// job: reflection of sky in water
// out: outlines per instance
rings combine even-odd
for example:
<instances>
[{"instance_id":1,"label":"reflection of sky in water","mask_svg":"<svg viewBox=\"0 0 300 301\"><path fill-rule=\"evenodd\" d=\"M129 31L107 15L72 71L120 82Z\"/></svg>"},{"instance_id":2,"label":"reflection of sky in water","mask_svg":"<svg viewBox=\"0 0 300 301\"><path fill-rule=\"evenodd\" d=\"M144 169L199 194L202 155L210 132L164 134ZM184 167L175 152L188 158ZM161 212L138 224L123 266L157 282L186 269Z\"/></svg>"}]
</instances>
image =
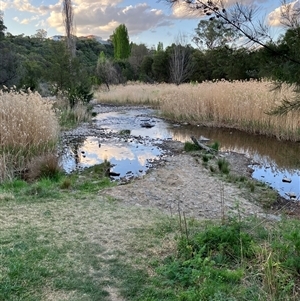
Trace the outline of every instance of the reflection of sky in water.
<instances>
[{"instance_id":1,"label":"reflection of sky in water","mask_svg":"<svg viewBox=\"0 0 300 301\"><path fill-rule=\"evenodd\" d=\"M290 193L296 194L296 198L300 200L300 172L298 171L279 170L275 168L270 167L266 168L265 166L253 166L254 170L253 174L253 178L260 180L267 183L274 188L279 192L281 196L287 197L287 194ZM291 183L283 182L282 179L287 178L291 180Z\"/></svg>"},{"instance_id":2,"label":"reflection of sky in water","mask_svg":"<svg viewBox=\"0 0 300 301\"><path fill-rule=\"evenodd\" d=\"M105 128L109 131L117 132L123 130L130 130L132 136L140 136L145 137L147 136L154 139L165 139L172 138L172 134L168 128L169 126L167 123L160 119L153 117L148 116L155 113L155 111L150 109L145 109L143 110L134 110L123 112L102 113L97 115L95 119L96 125L99 127ZM145 128L140 125L146 122L154 126L151 128Z\"/></svg>"},{"instance_id":3,"label":"reflection of sky in water","mask_svg":"<svg viewBox=\"0 0 300 301\"><path fill-rule=\"evenodd\" d=\"M139 143L109 142L102 143L99 148L99 140L94 137L88 137L78 151L79 156L78 161L78 167L87 167L102 163L105 159L115 166L112 170L117 173L120 173L120 177L124 176L129 172L135 175L143 174L149 168L149 160L157 159L162 153L162 151L156 147L144 145Z\"/></svg>"},{"instance_id":4,"label":"reflection of sky in water","mask_svg":"<svg viewBox=\"0 0 300 301\"><path fill-rule=\"evenodd\" d=\"M171 125L164 121L153 116L156 111L149 109L136 109L127 111L103 113L98 114L94 120L96 127L103 128L108 131L118 132L122 130L130 130L132 136L148 137L152 139L171 139L183 142L190 141L192 135L198 138L202 136L209 138L212 142L219 141L221 151L230 151L245 154L259 164L251 166L254 170L253 177L257 179L270 183L273 188L277 189L282 196L286 193L294 192L298 197L300 194L300 144L288 142L282 142L274 139L256 135L251 135L240 131L187 125ZM135 175L146 170L147 160L155 158L162 152L156 147L153 147L148 141L148 145L144 145L132 142L125 143L116 141L102 143L99 149L99 140L94 137L88 137L84 144L78 149L79 159L79 165L83 167L101 163L106 159L115 164L114 171L122 175L131 170ZM72 171L77 162L71 162L69 158L66 161ZM154 126L151 128L145 128L140 125L145 122L149 123ZM282 180L285 176L293 181L290 183L283 183Z\"/></svg>"}]
</instances>

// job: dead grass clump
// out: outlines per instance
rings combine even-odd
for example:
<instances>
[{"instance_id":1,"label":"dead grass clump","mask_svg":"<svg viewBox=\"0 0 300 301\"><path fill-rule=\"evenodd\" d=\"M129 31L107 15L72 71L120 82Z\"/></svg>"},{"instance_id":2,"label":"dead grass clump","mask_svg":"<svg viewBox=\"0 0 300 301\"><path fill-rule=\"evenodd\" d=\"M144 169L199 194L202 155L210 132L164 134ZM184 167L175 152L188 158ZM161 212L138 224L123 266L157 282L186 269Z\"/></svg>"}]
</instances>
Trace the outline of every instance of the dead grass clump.
<instances>
[{"instance_id":1,"label":"dead grass clump","mask_svg":"<svg viewBox=\"0 0 300 301\"><path fill-rule=\"evenodd\" d=\"M31 181L42 178L46 178L57 179L61 173L63 171L62 170L59 164L59 157L52 153L47 153L49 154L44 154L33 158L29 163L27 166L26 179L26 180Z\"/></svg>"},{"instance_id":2,"label":"dead grass clump","mask_svg":"<svg viewBox=\"0 0 300 301\"><path fill-rule=\"evenodd\" d=\"M91 114L89 113L87 105L86 105L81 102L76 103L72 109L69 102L69 101L66 97L62 95L58 95L54 105L56 111L59 117L60 123L62 126L68 128L80 123L81 122L85 122L90 120L91 118Z\"/></svg>"},{"instance_id":3,"label":"dead grass clump","mask_svg":"<svg viewBox=\"0 0 300 301\"><path fill-rule=\"evenodd\" d=\"M25 92L18 92L13 89L0 91L0 177L0 181L12 177L15 171L25 168L26 163L34 156L53 151L58 138L59 130L59 126L58 121L50 101L45 100L37 93L33 93L29 91Z\"/></svg>"},{"instance_id":4,"label":"dead grass clump","mask_svg":"<svg viewBox=\"0 0 300 301\"><path fill-rule=\"evenodd\" d=\"M130 83L125 86L112 86L110 91L94 93L99 102L140 103L155 103L165 116L178 121L185 121L190 123L216 127L225 127L239 129L250 133L261 134L269 136L274 136L279 139L296 141L300 140L300 126L299 122L300 116L300 112L290 112L284 116L273 116L266 114L280 104L283 98L288 99L293 99L295 95L293 88L287 85L283 85L280 91L276 91L272 90L273 84L267 81L235 81L231 82L225 81L205 82L198 84L183 84L179 86L168 84L151 85L147 84L136 84Z\"/></svg>"}]
</instances>

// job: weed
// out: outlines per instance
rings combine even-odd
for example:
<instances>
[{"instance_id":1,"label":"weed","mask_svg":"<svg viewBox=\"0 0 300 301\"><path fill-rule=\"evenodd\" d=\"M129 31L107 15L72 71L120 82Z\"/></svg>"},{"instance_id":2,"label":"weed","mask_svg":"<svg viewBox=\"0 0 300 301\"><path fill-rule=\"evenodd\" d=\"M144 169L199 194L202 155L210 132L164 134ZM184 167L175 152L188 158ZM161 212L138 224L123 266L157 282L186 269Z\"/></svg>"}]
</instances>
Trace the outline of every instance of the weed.
<instances>
[{"instance_id":1,"label":"weed","mask_svg":"<svg viewBox=\"0 0 300 301\"><path fill-rule=\"evenodd\" d=\"M217 142L215 142L211 145L209 145L209 147L217 151L219 151L220 146L219 142L215 141Z\"/></svg>"},{"instance_id":2,"label":"weed","mask_svg":"<svg viewBox=\"0 0 300 301\"><path fill-rule=\"evenodd\" d=\"M187 142L184 143L184 150L187 152L195 151L200 150L199 146L193 143L187 141Z\"/></svg>"},{"instance_id":3,"label":"weed","mask_svg":"<svg viewBox=\"0 0 300 301\"><path fill-rule=\"evenodd\" d=\"M216 168L214 166L210 165L209 164L209 168L212 173L216 172Z\"/></svg>"},{"instance_id":4,"label":"weed","mask_svg":"<svg viewBox=\"0 0 300 301\"><path fill-rule=\"evenodd\" d=\"M119 135L126 136L130 135L131 131L127 129L125 129L120 131L119 130Z\"/></svg>"},{"instance_id":5,"label":"weed","mask_svg":"<svg viewBox=\"0 0 300 301\"><path fill-rule=\"evenodd\" d=\"M219 158L217 162L217 164L219 168L220 171L225 174L229 174L230 171L229 166L229 162L227 161L223 158Z\"/></svg>"},{"instance_id":6,"label":"weed","mask_svg":"<svg viewBox=\"0 0 300 301\"><path fill-rule=\"evenodd\" d=\"M27 180L31 181L42 178L50 178L50 179L58 181L60 177L62 174L62 170L59 164L59 159L57 155L53 154L45 154L32 159L31 161L28 165L28 170L25 175L26 179Z\"/></svg>"},{"instance_id":7,"label":"weed","mask_svg":"<svg viewBox=\"0 0 300 301\"><path fill-rule=\"evenodd\" d=\"M255 186L256 186L254 181L248 181L246 185L250 190L252 192L256 191L255 190Z\"/></svg>"},{"instance_id":8,"label":"weed","mask_svg":"<svg viewBox=\"0 0 300 301\"><path fill-rule=\"evenodd\" d=\"M64 178L60 185L61 190L62 189L70 189L72 185L72 182L70 178Z\"/></svg>"},{"instance_id":9,"label":"weed","mask_svg":"<svg viewBox=\"0 0 300 301\"><path fill-rule=\"evenodd\" d=\"M207 154L204 154L202 157L203 162L208 162L210 158Z\"/></svg>"}]
</instances>

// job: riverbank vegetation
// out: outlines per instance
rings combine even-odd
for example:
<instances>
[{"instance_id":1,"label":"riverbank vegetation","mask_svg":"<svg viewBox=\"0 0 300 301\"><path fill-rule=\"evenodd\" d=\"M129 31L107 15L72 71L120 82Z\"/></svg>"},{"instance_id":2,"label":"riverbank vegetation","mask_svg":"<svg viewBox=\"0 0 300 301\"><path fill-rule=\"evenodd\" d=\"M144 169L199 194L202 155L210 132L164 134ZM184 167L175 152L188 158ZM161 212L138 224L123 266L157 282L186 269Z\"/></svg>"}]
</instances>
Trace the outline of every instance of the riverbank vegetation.
<instances>
[{"instance_id":1,"label":"riverbank vegetation","mask_svg":"<svg viewBox=\"0 0 300 301\"><path fill-rule=\"evenodd\" d=\"M238 129L249 133L266 135L275 137L279 139L296 141L300 141L300 127L299 123L300 115L299 111L291 111L284 115L276 115L267 114L280 104L282 97L293 98L295 95L294 88L287 85L283 85L280 90L272 90L274 87L272 83L268 81L215 81L209 82L183 84L179 86L170 84L162 84L154 85L135 83L129 83L124 86L115 85L111 87L109 91L98 90L95 94L96 99L100 102L106 102L124 104L144 104L153 106L159 109L163 116L178 122L187 122L191 124L218 127L225 127Z\"/></svg>"}]
</instances>

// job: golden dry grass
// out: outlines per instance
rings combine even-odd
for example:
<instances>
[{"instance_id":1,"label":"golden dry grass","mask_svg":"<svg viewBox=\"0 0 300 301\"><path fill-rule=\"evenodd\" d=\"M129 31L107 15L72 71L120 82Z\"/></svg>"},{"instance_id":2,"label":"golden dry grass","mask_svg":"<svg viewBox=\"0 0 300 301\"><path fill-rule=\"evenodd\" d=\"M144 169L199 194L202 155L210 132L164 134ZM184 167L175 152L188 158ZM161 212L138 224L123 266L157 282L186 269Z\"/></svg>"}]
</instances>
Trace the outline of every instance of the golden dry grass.
<instances>
[{"instance_id":1,"label":"golden dry grass","mask_svg":"<svg viewBox=\"0 0 300 301\"><path fill-rule=\"evenodd\" d=\"M252 133L274 136L279 139L296 141L300 140L300 116L299 112L291 112L285 116L271 116L265 113L279 105L283 97L291 100L294 95L293 88L284 85L280 91L272 91L273 86L271 82L263 81L236 81L232 82L224 81L217 81L215 82L204 82L200 84L183 84L179 86L171 84L162 84L156 85L129 83L125 86L112 86L110 91L100 90L94 94L99 102L128 103L139 103L150 104L158 107L165 116L177 121L185 121L190 123L216 127L223 127L234 128Z\"/></svg>"},{"instance_id":2,"label":"golden dry grass","mask_svg":"<svg viewBox=\"0 0 300 301\"><path fill-rule=\"evenodd\" d=\"M59 126L57 118L52 108L52 102L43 99L38 93L27 92L29 93L19 92L12 89L8 91L0 91L0 154L0 181L9 178L13 177L14 169L22 169L28 160L37 154L41 154L51 152L58 138L59 130Z\"/></svg>"}]
</instances>

